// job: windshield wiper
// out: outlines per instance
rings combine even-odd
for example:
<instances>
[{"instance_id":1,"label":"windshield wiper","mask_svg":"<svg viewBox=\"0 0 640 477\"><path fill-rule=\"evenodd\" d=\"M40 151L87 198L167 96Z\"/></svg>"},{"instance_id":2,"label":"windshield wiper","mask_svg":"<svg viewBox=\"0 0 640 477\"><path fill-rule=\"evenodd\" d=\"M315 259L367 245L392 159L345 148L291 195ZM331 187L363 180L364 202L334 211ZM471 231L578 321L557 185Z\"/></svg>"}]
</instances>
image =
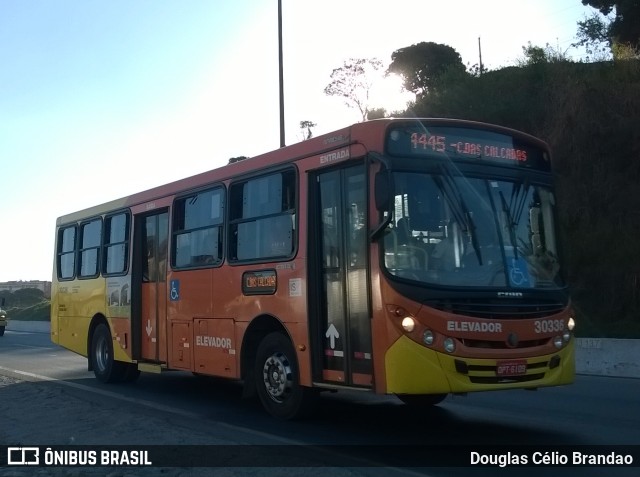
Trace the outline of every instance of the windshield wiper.
<instances>
[{"instance_id":1,"label":"windshield wiper","mask_svg":"<svg viewBox=\"0 0 640 477\"><path fill-rule=\"evenodd\" d=\"M477 257L479 265L481 266L483 265L480 247L477 239L476 228L475 224L471 215L462 197L460 197L461 204L463 212L467 219L467 227L471 240L471 242Z\"/></svg>"},{"instance_id":2,"label":"windshield wiper","mask_svg":"<svg viewBox=\"0 0 640 477\"><path fill-rule=\"evenodd\" d=\"M510 201L509 210L511 213L511 218L515 226L518 225L523 212L529 188L529 181L527 177L522 184L518 183L514 185Z\"/></svg>"},{"instance_id":3,"label":"windshield wiper","mask_svg":"<svg viewBox=\"0 0 640 477\"><path fill-rule=\"evenodd\" d=\"M476 228L473 218L463 198L459 188L450 170L446 166L441 166L442 176L434 175L434 180L442 192L450 207L456 221L461 225L463 232L467 233L470 237L472 246L474 250L480 266L484 265L483 264L480 247L477 239ZM442 177L445 179L443 182Z\"/></svg>"},{"instance_id":4,"label":"windshield wiper","mask_svg":"<svg viewBox=\"0 0 640 477\"><path fill-rule=\"evenodd\" d=\"M518 226L523 213L529 188L529 183L528 178L525 178L524 182L514 184L509 204L508 205L502 191L499 192L503 210L507 217L507 225L511 244L514 250L514 256L516 260L518 257L518 252L515 228Z\"/></svg>"},{"instance_id":5,"label":"windshield wiper","mask_svg":"<svg viewBox=\"0 0 640 477\"><path fill-rule=\"evenodd\" d=\"M517 261L518 257L518 250L516 244L516 237L515 228L518 224L514 222L510 209L502 192L503 191L499 191L500 199L501 199L502 209L506 216L507 226L511 245L514 251L514 257Z\"/></svg>"}]
</instances>

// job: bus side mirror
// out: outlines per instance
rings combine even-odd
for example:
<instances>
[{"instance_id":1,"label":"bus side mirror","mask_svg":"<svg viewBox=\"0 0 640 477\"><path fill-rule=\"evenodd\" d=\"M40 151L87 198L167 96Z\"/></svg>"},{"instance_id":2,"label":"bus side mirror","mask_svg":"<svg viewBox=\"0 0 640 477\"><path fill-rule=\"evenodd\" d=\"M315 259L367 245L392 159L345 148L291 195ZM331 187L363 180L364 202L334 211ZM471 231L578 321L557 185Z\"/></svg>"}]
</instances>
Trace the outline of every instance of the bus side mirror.
<instances>
[{"instance_id":1,"label":"bus side mirror","mask_svg":"<svg viewBox=\"0 0 640 477\"><path fill-rule=\"evenodd\" d=\"M391 195L390 176L388 172L384 170L382 170L376 173L374 185L375 189L374 192L375 204L377 211L388 211L390 203Z\"/></svg>"}]
</instances>

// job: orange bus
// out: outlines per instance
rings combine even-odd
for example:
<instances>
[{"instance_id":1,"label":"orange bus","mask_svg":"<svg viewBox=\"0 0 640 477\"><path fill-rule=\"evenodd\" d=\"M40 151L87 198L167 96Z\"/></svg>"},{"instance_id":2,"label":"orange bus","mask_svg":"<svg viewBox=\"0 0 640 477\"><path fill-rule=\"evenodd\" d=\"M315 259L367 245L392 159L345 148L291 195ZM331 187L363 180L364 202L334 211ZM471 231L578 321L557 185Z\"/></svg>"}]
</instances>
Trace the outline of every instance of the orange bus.
<instances>
[{"instance_id":1,"label":"orange bus","mask_svg":"<svg viewBox=\"0 0 640 477\"><path fill-rule=\"evenodd\" d=\"M383 119L363 123L92 208L60 217L57 221L52 292L51 340L88 358L88 367L103 383L134 380L141 371L177 370L241 380L248 395L257 394L268 413L289 420L310 411L319 391L349 389L396 395L409 405L433 405L453 393L553 386L572 382L575 373L572 311L561 266L549 149L543 141L517 131L477 122L439 119Z\"/></svg>"}]
</instances>

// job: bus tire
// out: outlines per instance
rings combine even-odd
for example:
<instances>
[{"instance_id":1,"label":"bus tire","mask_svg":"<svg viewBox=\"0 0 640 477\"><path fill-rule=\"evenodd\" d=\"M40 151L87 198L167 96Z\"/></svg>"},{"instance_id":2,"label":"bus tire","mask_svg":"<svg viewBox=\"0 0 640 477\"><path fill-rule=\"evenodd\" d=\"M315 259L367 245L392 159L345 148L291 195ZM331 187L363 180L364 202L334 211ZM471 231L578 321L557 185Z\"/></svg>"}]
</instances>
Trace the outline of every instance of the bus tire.
<instances>
[{"instance_id":1,"label":"bus tire","mask_svg":"<svg viewBox=\"0 0 640 477\"><path fill-rule=\"evenodd\" d=\"M448 396L447 392L442 394L437 394L415 395L406 394L404 395L400 394L396 395L403 403L409 406L414 407L427 407L436 405L440 403Z\"/></svg>"},{"instance_id":2,"label":"bus tire","mask_svg":"<svg viewBox=\"0 0 640 477\"><path fill-rule=\"evenodd\" d=\"M90 358L95 377L100 381L104 383L112 383L121 381L125 372L124 364L114 360L113 342L109 328L106 324L101 323L95 328L91 342Z\"/></svg>"},{"instance_id":3,"label":"bus tire","mask_svg":"<svg viewBox=\"0 0 640 477\"><path fill-rule=\"evenodd\" d=\"M5 326L3 325L4 326L0 326L0 336L3 336L5 332Z\"/></svg>"},{"instance_id":4,"label":"bus tire","mask_svg":"<svg viewBox=\"0 0 640 477\"><path fill-rule=\"evenodd\" d=\"M306 416L313 410L316 396L312 389L301 386L299 380L299 370L295 351L291 341L281 332L272 332L264 337L258 347L256 358L254 373L257 393L263 406L268 413L279 419L288 420Z\"/></svg>"}]
</instances>

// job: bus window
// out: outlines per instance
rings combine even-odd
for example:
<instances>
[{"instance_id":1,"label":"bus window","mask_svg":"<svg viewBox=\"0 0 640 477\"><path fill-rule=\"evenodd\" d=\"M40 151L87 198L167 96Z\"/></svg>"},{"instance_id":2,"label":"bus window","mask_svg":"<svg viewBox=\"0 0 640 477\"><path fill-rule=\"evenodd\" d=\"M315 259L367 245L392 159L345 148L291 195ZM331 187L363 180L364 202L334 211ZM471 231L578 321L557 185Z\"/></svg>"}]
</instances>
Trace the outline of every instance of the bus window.
<instances>
[{"instance_id":1,"label":"bus window","mask_svg":"<svg viewBox=\"0 0 640 477\"><path fill-rule=\"evenodd\" d=\"M295 171L286 171L232 184L230 190L230 261L253 260L291 256L294 250L295 204Z\"/></svg>"},{"instance_id":2,"label":"bus window","mask_svg":"<svg viewBox=\"0 0 640 477\"><path fill-rule=\"evenodd\" d=\"M129 237L129 216L126 212L105 218L104 256L103 259L102 271L104 275L114 275L126 272L128 263Z\"/></svg>"},{"instance_id":3,"label":"bus window","mask_svg":"<svg viewBox=\"0 0 640 477\"><path fill-rule=\"evenodd\" d=\"M80 239L81 245L79 259L80 278L92 278L98 276L99 272L99 254L101 242L102 224L102 219L97 219L81 225L81 235Z\"/></svg>"},{"instance_id":4,"label":"bus window","mask_svg":"<svg viewBox=\"0 0 640 477\"><path fill-rule=\"evenodd\" d=\"M59 279L64 280L72 279L75 275L75 257L76 235L76 225L64 228L59 230L58 247L58 260L57 275Z\"/></svg>"},{"instance_id":5,"label":"bus window","mask_svg":"<svg viewBox=\"0 0 640 477\"><path fill-rule=\"evenodd\" d=\"M207 266L218 264L222 261L222 229L224 205L224 189L216 188L177 200L174 209L174 234L172 260L173 268L183 268Z\"/></svg>"}]
</instances>

